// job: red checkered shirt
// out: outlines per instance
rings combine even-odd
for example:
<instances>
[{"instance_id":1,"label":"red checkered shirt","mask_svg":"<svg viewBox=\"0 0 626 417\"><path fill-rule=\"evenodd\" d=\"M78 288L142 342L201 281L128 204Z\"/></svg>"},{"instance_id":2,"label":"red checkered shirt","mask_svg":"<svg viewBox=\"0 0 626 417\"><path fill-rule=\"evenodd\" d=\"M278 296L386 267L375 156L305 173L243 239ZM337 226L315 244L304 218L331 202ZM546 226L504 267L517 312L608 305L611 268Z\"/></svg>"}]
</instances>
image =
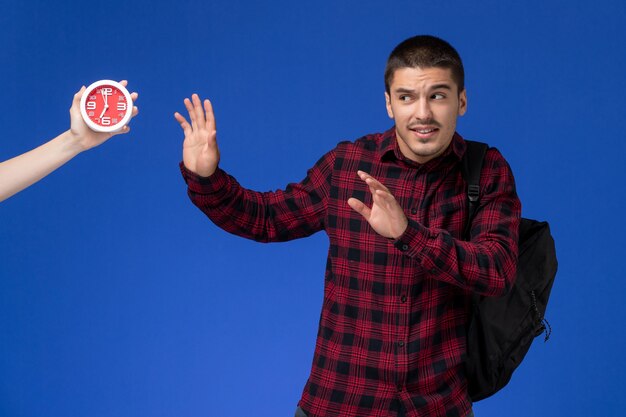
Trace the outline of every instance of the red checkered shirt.
<instances>
[{"instance_id":1,"label":"red checkered shirt","mask_svg":"<svg viewBox=\"0 0 626 417\"><path fill-rule=\"evenodd\" d=\"M466 148L464 140L457 133L444 154L424 164L416 164L401 155L393 128L384 133L368 135L353 142L343 142L320 159L300 183L288 185L285 190L261 193L245 189L220 168L209 178L199 177L181 166L191 200L218 226L229 232L262 242L284 241L304 237L324 229L330 241L325 278L324 298L312 368L298 405L311 417L396 416L401 403L408 416L463 417L471 410L463 364L466 348L466 326L470 293L498 296L510 287L515 277L520 206L510 168L499 152L492 148L487 152L482 172L480 205L472 225L470 241L461 240L467 217L467 188L461 174L460 160ZM357 170L365 171L388 187L409 218L407 231L396 242L378 235L361 216L348 206L347 199L354 196L371 207L372 199L367 186L357 175Z\"/></svg>"}]
</instances>

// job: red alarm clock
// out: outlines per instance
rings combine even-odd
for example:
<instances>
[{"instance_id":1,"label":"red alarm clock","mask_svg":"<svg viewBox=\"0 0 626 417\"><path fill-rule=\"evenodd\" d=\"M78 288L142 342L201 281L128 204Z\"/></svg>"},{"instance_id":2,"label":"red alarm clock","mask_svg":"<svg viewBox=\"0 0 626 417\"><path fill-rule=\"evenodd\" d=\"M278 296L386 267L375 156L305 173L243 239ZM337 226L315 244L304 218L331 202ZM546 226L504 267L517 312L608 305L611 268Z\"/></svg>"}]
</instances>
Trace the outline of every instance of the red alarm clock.
<instances>
[{"instance_id":1,"label":"red alarm clock","mask_svg":"<svg viewBox=\"0 0 626 417\"><path fill-rule=\"evenodd\" d=\"M130 95L127 89L119 83L111 80L100 80L88 86L81 98L80 105L81 115L88 126L93 130L99 132L115 132L121 130L129 121L131 117L133 108L133 103Z\"/></svg>"}]
</instances>

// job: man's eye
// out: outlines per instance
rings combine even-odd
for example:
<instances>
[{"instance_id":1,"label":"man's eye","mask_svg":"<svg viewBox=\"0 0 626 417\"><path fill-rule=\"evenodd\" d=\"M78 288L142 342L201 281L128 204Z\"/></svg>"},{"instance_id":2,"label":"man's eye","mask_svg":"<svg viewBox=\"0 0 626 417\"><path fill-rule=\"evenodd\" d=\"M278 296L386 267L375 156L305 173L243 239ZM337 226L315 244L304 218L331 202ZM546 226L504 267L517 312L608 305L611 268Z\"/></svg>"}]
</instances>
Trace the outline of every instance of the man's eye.
<instances>
[{"instance_id":1,"label":"man's eye","mask_svg":"<svg viewBox=\"0 0 626 417\"><path fill-rule=\"evenodd\" d=\"M441 93L436 93L432 95L431 98L436 100L440 100L445 98L445 95Z\"/></svg>"},{"instance_id":2,"label":"man's eye","mask_svg":"<svg viewBox=\"0 0 626 417\"><path fill-rule=\"evenodd\" d=\"M399 100L405 102L410 100L410 96L406 95L401 95L400 97L399 95Z\"/></svg>"}]
</instances>

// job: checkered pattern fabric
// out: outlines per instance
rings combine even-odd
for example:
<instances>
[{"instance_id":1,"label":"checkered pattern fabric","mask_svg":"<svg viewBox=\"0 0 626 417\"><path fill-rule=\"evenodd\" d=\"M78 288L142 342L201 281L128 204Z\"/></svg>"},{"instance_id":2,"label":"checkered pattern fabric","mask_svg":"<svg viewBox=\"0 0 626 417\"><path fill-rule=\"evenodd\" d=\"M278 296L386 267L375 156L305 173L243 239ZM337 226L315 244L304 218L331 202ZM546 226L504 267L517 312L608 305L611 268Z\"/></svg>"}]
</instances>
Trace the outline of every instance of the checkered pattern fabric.
<instances>
[{"instance_id":1,"label":"checkered pattern fabric","mask_svg":"<svg viewBox=\"0 0 626 417\"><path fill-rule=\"evenodd\" d=\"M398 148L394 130L366 136L353 142L343 142L320 159L301 182L288 185L284 190L262 193L245 189L220 168L210 178L201 178L181 166L191 200L218 226L229 232L262 242L284 241L304 237L324 229L330 241L325 278L324 298L312 368L299 404L309 417L394 416L402 406L407 416L463 417L471 408L463 366L469 294L473 292L495 297L507 290L515 277L520 206L510 168L496 148L487 152L481 179L481 204L472 225L470 242L461 240L467 216L466 185L461 175L460 160L466 148L464 140L457 134L444 154L424 164L416 164L402 156ZM355 197L371 207L372 199L367 186L357 175L357 170L365 171L389 188L410 220L405 234L396 241L381 237L347 203L348 198Z\"/></svg>"}]
</instances>

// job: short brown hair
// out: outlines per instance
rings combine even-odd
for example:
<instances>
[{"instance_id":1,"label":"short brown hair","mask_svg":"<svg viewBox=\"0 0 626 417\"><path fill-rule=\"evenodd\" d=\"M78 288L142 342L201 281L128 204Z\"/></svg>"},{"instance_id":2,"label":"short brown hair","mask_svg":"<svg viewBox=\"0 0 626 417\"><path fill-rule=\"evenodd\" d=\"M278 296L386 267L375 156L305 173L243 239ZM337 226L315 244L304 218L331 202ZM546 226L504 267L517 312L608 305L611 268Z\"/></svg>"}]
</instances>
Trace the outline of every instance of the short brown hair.
<instances>
[{"instance_id":1,"label":"short brown hair","mask_svg":"<svg viewBox=\"0 0 626 417\"><path fill-rule=\"evenodd\" d=\"M429 35L418 35L405 40L394 48L388 59L385 70L385 87L388 94L396 70L402 68L432 68L434 67L450 69L453 80L456 82L460 94L464 89L464 70L461 58L456 50L447 42L439 38Z\"/></svg>"}]
</instances>

